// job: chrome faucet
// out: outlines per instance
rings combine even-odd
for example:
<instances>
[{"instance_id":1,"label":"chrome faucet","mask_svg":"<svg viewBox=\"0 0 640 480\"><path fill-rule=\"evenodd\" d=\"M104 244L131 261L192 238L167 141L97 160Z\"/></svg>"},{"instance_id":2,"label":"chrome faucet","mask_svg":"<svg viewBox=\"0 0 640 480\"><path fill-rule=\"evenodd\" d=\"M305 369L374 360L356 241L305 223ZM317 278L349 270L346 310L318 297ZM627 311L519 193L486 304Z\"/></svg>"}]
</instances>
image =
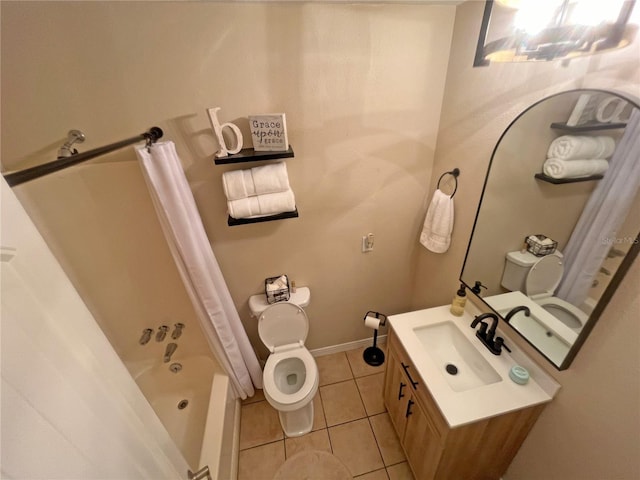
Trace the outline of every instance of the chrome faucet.
<instances>
[{"instance_id":1,"label":"chrome faucet","mask_svg":"<svg viewBox=\"0 0 640 480\"><path fill-rule=\"evenodd\" d=\"M504 339L501 337L495 337L495 335L499 320L496 314L492 313L486 313L476 316L470 326L475 329L479 323L480 327L476 333L476 337L489 349L489 351L495 355L500 355L503 347L508 351L512 351L504 344ZM492 322L490 327L484 320L491 317Z\"/></svg>"},{"instance_id":2,"label":"chrome faucet","mask_svg":"<svg viewBox=\"0 0 640 480\"><path fill-rule=\"evenodd\" d=\"M523 311L525 316L529 317L530 315L530 309L526 306L517 306L510 310L507 314L504 320L508 323L515 314L521 311Z\"/></svg>"},{"instance_id":3,"label":"chrome faucet","mask_svg":"<svg viewBox=\"0 0 640 480\"><path fill-rule=\"evenodd\" d=\"M167 345L163 359L164 363L167 363L171 361L171 357L174 353L176 350L178 346L177 344L172 342Z\"/></svg>"}]
</instances>

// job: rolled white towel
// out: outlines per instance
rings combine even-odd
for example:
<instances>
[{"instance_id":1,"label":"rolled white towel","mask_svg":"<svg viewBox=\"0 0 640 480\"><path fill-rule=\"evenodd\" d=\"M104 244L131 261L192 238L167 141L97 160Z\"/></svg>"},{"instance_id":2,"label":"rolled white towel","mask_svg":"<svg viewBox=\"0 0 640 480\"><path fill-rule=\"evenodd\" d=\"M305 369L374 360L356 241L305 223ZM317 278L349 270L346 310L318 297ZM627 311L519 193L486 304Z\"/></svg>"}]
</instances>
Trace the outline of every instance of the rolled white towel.
<instances>
[{"instance_id":1,"label":"rolled white towel","mask_svg":"<svg viewBox=\"0 0 640 480\"><path fill-rule=\"evenodd\" d=\"M551 143L548 150L547 157L565 160L605 159L611 156L615 149L615 142L613 138L606 136L578 136L566 135L557 138Z\"/></svg>"},{"instance_id":2,"label":"rolled white towel","mask_svg":"<svg viewBox=\"0 0 640 480\"><path fill-rule=\"evenodd\" d=\"M580 159L569 160L565 160L557 158L548 158L543 165L543 173L548 176L556 179L571 178L579 178L594 175L602 174L607 170L609 165L607 161L602 159L578 160Z\"/></svg>"},{"instance_id":3,"label":"rolled white towel","mask_svg":"<svg viewBox=\"0 0 640 480\"><path fill-rule=\"evenodd\" d=\"M290 189L286 165L283 161L278 163L266 165L244 170L237 170L223 173L222 177L223 183L223 188L228 201L238 200L257 195L281 192Z\"/></svg>"},{"instance_id":4,"label":"rolled white towel","mask_svg":"<svg viewBox=\"0 0 640 480\"><path fill-rule=\"evenodd\" d=\"M269 215L293 211L295 210L295 199L292 189L286 191L254 196L227 202L229 215L234 218L246 218Z\"/></svg>"}]
</instances>

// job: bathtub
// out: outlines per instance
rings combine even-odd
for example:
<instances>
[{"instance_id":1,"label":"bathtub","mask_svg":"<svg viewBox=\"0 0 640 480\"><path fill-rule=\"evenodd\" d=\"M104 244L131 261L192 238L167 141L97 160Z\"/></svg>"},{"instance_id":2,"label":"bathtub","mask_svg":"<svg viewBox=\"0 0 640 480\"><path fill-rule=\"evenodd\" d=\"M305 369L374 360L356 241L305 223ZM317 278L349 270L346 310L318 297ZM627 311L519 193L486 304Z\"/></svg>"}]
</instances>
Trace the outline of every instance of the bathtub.
<instances>
[{"instance_id":1,"label":"bathtub","mask_svg":"<svg viewBox=\"0 0 640 480\"><path fill-rule=\"evenodd\" d=\"M202 355L178 359L174 362L166 363L156 363L143 369L134 378L136 382L190 467L194 472L207 465L213 479L231 479L237 477L237 460L239 440L239 400L234 399L228 377L216 370L213 362L208 356Z\"/></svg>"}]
</instances>

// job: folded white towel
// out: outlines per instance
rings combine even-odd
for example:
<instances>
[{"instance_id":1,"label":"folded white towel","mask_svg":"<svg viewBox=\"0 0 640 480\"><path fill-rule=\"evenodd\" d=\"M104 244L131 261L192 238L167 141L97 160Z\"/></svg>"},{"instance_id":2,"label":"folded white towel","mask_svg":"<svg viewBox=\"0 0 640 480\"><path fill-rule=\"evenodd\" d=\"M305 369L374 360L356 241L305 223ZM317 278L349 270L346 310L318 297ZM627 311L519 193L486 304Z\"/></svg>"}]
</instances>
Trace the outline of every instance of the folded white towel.
<instances>
[{"instance_id":1,"label":"folded white towel","mask_svg":"<svg viewBox=\"0 0 640 480\"><path fill-rule=\"evenodd\" d=\"M273 193L285 191L290 188L288 176L285 162L279 162L252 168L251 171L255 188L255 194L260 195L268 193Z\"/></svg>"},{"instance_id":2,"label":"folded white towel","mask_svg":"<svg viewBox=\"0 0 640 480\"><path fill-rule=\"evenodd\" d=\"M280 213L294 211L296 207L293 191L290 189L287 191L247 197L247 198L229 201L227 202L229 215L234 218L248 218L258 216L272 215Z\"/></svg>"},{"instance_id":3,"label":"folded white towel","mask_svg":"<svg viewBox=\"0 0 640 480\"><path fill-rule=\"evenodd\" d=\"M565 160L557 158L548 158L543 165L543 173L548 176L556 179L571 178L579 178L594 175L602 174L607 170L609 165L607 161L602 159L581 160L577 159L571 160Z\"/></svg>"},{"instance_id":4,"label":"folded white towel","mask_svg":"<svg viewBox=\"0 0 640 480\"><path fill-rule=\"evenodd\" d=\"M247 185L250 185L253 190L253 181L251 173L251 170L236 170L223 173L222 178L224 192L228 200L235 200L249 197L247 189Z\"/></svg>"},{"instance_id":5,"label":"folded white towel","mask_svg":"<svg viewBox=\"0 0 640 480\"><path fill-rule=\"evenodd\" d=\"M454 208L453 199L438 189L434 193L432 200L427 212L420 238L420 243L429 250L435 253L443 253L447 251L450 245L452 231L454 219Z\"/></svg>"},{"instance_id":6,"label":"folded white towel","mask_svg":"<svg viewBox=\"0 0 640 480\"><path fill-rule=\"evenodd\" d=\"M222 177L224 191L228 201L243 199L252 196L287 191L290 187L285 162L279 162L245 170L240 170L225 172Z\"/></svg>"},{"instance_id":7,"label":"folded white towel","mask_svg":"<svg viewBox=\"0 0 640 480\"><path fill-rule=\"evenodd\" d=\"M564 160L585 159L605 159L611 156L615 149L615 142L613 138L606 136L578 136L567 135L556 138L550 145L547 155L548 158L555 158Z\"/></svg>"}]
</instances>

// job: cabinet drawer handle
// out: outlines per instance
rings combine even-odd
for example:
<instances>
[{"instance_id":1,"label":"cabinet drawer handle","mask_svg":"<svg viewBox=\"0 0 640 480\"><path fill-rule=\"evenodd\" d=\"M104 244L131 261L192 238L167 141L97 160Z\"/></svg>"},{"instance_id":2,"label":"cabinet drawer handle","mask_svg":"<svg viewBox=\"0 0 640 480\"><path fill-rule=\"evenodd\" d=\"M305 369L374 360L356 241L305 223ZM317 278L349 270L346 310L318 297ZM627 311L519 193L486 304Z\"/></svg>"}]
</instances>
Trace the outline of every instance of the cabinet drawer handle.
<instances>
[{"instance_id":1,"label":"cabinet drawer handle","mask_svg":"<svg viewBox=\"0 0 640 480\"><path fill-rule=\"evenodd\" d=\"M408 370L409 369L409 365L405 365L402 361L401 363L402 367L412 386L414 390L418 388L417 387L419 383L413 380Z\"/></svg>"},{"instance_id":2,"label":"cabinet drawer handle","mask_svg":"<svg viewBox=\"0 0 640 480\"><path fill-rule=\"evenodd\" d=\"M398 399L399 400L405 396L403 393L403 389L406 385L405 383L401 382L400 381L400 386L399 390Z\"/></svg>"},{"instance_id":3,"label":"cabinet drawer handle","mask_svg":"<svg viewBox=\"0 0 640 480\"><path fill-rule=\"evenodd\" d=\"M415 402L411 400L409 400L407 406L406 412L405 414L405 418L412 414L411 409L411 407Z\"/></svg>"}]
</instances>

